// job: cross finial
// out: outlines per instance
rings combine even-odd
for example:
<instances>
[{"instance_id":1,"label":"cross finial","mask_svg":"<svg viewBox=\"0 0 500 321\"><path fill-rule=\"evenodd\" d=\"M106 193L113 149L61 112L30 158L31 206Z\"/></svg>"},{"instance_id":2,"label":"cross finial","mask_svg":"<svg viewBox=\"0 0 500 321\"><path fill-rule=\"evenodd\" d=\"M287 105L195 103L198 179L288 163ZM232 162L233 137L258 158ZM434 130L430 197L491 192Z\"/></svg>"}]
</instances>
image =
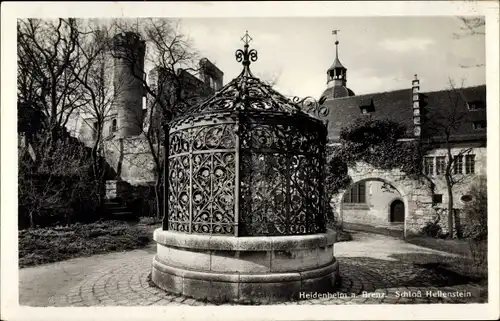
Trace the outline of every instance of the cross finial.
<instances>
[{"instance_id":1,"label":"cross finial","mask_svg":"<svg viewBox=\"0 0 500 321\"><path fill-rule=\"evenodd\" d=\"M249 43L253 40L249 35L247 30L245 34L241 39L244 43L244 47L243 50L241 49L236 50L236 59L238 62L242 62L244 69L242 73L244 75L253 77L250 72L249 67L249 66L251 62L255 62L257 59L257 51L254 49L249 50Z\"/></svg>"},{"instance_id":2,"label":"cross finial","mask_svg":"<svg viewBox=\"0 0 500 321\"><path fill-rule=\"evenodd\" d=\"M247 45L253 40L248 33L248 32L247 30L245 34L241 39L245 44L246 45Z\"/></svg>"}]
</instances>

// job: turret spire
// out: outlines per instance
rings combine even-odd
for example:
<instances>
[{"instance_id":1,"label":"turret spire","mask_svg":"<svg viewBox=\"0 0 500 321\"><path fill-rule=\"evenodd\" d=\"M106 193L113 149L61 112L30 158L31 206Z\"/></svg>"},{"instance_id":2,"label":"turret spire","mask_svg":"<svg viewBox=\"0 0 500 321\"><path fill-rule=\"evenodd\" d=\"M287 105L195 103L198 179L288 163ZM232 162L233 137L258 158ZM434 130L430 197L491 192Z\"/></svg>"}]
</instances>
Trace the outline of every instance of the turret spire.
<instances>
[{"instance_id":1,"label":"turret spire","mask_svg":"<svg viewBox=\"0 0 500 321\"><path fill-rule=\"evenodd\" d=\"M332 97L337 98L354 95L355 94L346 87L347 77L346 78L347 70L342 64L339 59L339 51L338 47L339 43L338 38L338 33L340 30L336 29L331 32L335 37L335 59L333 63L327 71L327 92L330 88L331 93L324 92L330 96L334 96Z\"/></svg>"},{"instance_id":2,"label":"turret spire","mask_svg":"<svg viewBox=\"0 0 500 321\"><path fill-rule=\"evenodd\" d=\"M342 65L339 59L338 46L339 43L338 38L338 30L333 30L332 33L336 39L335 43L336 49L336 53L334 62L327 72L327 84L336 86L340 85L345 87L346 79L346 73L347 69Z\"/></svg>"}]
</instances>

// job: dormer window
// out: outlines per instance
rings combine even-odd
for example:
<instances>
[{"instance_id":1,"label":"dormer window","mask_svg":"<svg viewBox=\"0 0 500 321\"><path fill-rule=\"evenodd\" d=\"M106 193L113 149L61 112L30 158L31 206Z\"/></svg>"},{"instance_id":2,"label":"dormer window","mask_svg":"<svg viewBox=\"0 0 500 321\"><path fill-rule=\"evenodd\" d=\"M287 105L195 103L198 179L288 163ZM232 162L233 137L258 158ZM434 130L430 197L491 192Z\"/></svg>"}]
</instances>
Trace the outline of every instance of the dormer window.
<instances>
[{"instance_id":1,"label":"dormer window","mask_svg":"<svg viewBox=\"0 0 500 321\"><path fill-rule=\"evenodd\" d=\"M475 121L477 122L473 122L473 128L474 130L478 130L485 129L486 127L486 122L484 121Z\"/></svg>"},{"instance_id":2,"label":"dormer window","mask_svg":"<svg viewBox=\"0 0 500 321\"><path fill-rule=\"evenodd\" d=\"M374 108L373 101L372 99L363 99L365 100L361 100L360 103L359 107L362 114L368 114L372 112L374 112Z\"/></svg>"},{"instance_id":3,"label":"dormer window","mask_svg":"<svg viewBox=\"0 0 500 321\"><path fill-rule=\"evenodd\" d=\"M480 110L484 108L484 104L480 101L469 101L471 102L467 102L467 106L469 111L473 111Z\"/></svg>"}]
</instances>

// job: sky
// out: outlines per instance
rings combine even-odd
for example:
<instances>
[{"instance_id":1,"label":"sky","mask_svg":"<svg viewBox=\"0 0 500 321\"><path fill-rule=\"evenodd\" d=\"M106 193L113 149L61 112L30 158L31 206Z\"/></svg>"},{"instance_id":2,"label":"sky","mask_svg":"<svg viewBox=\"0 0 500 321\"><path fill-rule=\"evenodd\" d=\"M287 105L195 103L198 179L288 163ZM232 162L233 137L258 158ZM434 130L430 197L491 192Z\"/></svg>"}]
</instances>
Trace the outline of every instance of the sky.
<instances>
[{"instance_id":1,"label":"sky","mask_svg":"<svg viewBox=\"0 0 500 321\"><path fill-rule=\"evenodd\" d=\"M201 56L206 57L224 71L224 85L241 73L242 65L235 60L234 52L243 46L241 38L247 30L253 39L249 47L258 50L258 59L250 67L255 76L267 80L276 80L275 88L286 96L312 96L318 98L326 87L326 71L335 59L335 37L331 31L338 29L339 59L347 70L347 86L357 94L364 94L409 88L416 73L420 79L421 91L430 91L450 88L450 79L458 85L472 86L486 83L485 67L464 68L460 66L473 66L485 63L485 36L470 36L455 40L453 34L461 31L461 23L458 18L449 16L403 17L315 17L291 18L181 18L181 31L189 37Z\"/></svg>"}]
</instances>

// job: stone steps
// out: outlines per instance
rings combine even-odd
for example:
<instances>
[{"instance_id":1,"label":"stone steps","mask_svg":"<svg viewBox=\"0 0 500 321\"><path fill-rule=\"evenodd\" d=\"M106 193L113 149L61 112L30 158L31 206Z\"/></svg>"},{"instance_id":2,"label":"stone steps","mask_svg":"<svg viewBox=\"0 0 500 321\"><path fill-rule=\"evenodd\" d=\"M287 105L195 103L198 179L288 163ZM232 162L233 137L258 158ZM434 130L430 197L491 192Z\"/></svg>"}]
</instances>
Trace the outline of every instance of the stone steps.
<instances>
[{"instance_id":1,"label":"stone steps","mask_svg":"<svg viewBox=\"0 0 500 321\"><path fill-rule=\"evenodd\" d=\"M128 208L124 205L122 201L115 199L113 200L109 200L105 202L105 206L107 211L107 214L110 219L118 219L116 220L125 219L129 219L134 218L132 212L128 210Z\"/></svg>"}]
</instances>

